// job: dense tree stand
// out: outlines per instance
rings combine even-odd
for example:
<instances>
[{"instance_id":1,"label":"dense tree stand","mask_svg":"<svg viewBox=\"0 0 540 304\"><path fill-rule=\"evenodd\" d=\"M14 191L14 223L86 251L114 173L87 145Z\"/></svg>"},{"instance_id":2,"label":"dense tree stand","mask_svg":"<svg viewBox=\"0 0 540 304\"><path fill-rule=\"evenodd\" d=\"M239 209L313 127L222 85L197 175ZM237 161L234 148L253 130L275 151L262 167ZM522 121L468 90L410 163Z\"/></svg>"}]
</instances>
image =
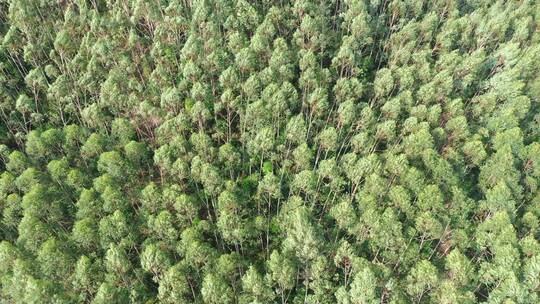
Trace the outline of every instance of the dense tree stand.
<instances>
[{"instance_id":1,"label":"dense tree stand","mask_svg":"<svg viewBox=\"0 0 540 304\"><path fill-rule=\"evenodd\" d=\"M540 1L528 0L279 0L0 0L0 304L129 304L235 304L424 304L540 304Z\"/></svg>"}]
</instances>

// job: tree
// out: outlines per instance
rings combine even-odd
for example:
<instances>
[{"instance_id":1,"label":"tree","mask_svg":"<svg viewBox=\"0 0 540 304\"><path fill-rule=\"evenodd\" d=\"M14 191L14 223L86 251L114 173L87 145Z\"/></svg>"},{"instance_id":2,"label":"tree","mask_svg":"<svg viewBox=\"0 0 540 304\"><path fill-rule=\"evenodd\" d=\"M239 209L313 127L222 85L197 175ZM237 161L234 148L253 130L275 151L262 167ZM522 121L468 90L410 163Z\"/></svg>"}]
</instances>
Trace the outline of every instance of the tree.
<instances>
[{"instance_id":1,"label":"tree","mask_svg":"<svg viewBox=\"0 0 540 304\"><path fill-rule=\"evenodd\" d=\"M239 196L235 193L235 189L225 190L219 195L217 204L218 210L217 227L223 238L226 242L237 245L242 244L250 235L250 225L245 219L247 216L245 209L244 203Z\"/></svg>"},{"instance_id":2,"label":"tree","mask_svg":"<svg viewBox=\"0 0 540 304\"><path fill-rule=\"evenodd\" d=\"M106 144L106 139L101 135L96 133L92 133L87 139L81 148L81 154L82 156L87 158L91 158L95 157L99 155L104 151Z\"/></svg>"},{"instance_id":3,"label":"tree","mask_svg":"<svg viewBox=\"0 0 540 304\"><path fill-rule=\"evenodd\" d=\"M133 141L129 141L124 147L124 152L127 159L133 167L137 168L141 167L149 162L149 157L148 148L145 143Z\"/></svg>"},{"instance_id":4,"label":"tree","mask_svg":"<svg viewBox=\"0 0 540 304\"><path fill-rule=\"evenodd\" d=\"M90 218L84 218L77 221L74 224L72 232L72 237L75 242L84 249L90 251L94 250L99 248L99 242L98 225L94 219Z\"/></svg>"},{"instance_id":5,"label":"tree","mask_svg":"<svg viewBox=\"0 0 540 304\"><path fill-rule=\"evenodd\" d=\"M119 145L125 145L136 138L136 134L135 130L131 124L127 119L123 118L116 118L112 123L111 130L111 134L114 139Z\"/></svg>"},{"instance_id":6,"label":"tree","mask_svg":"<svg viewBox=\"0 0 540 304\"><path fill-rule=\"evenodd\" d=\"M14 174L19 174L23 172L29 165L29 161L26 155L17 150L10 153L8 158L8 162L6 164L6 169L10 172Z\"/></svg>"},{"instance_id":7,"label":"tree","mask_svg":"<svg viewBox=\"0 0 540 304\"><path fill-rule=\"evenodd\" d=\"M132 266L124 249L116 244L112 244L106 252L105 259L105 265L107 272L115 278L120 282L125 280L125 276L129 273L127 272L131 270Z\"/></svg>"},{"instance_id":8,"label":"tree","mask_svg":"<svg viewBox=\"0 0 540 304\"><path fill-rule=\"evenodd\" d=\"M27 250L34 253L38 251L41 246L52 234L50 227L45 223L35 216L30 214L24 214L18 226L18 237L17 242L23 246Z\"/></svg>"},{"instance_id":9,"label":"tree","mask_svg":"<svg viewBox=\"0 0 540 304\"><path fill-rule=\"evenodd\" d=\"M427 260L421 260L416 264L407 277L407 285L406 289L408 294L413 298L415 302L420 302L424 295L427 293L429 294L430 290L435 287L438 281L437 269Z\"/></svg>"},{"instance_id":10,"label":"tree","mask_svg":"<svg viewBox=\"0 0 540 304\"><path fill-rule=\"evenodd\" d=\"M256 269L252 265L242 278L242 284L243 290L247 295L247 301L259 303L267 302L268 301L272 301L273 297L272 291L268 285L268 283Z\"/></svg>"},{"instance_id":11,"label":"tree","mask_svg":"<svg viewBox=\"0 0 540 304\"><path fill-rule=\"evenodd\" d=\"M310 263L318 256L321 249L320 236L316 226L311 221L312 218L307 208L302 206L293 211L293 212L287 220L290 228L283 243L284 249L285 251L295 255L303 263Z\"/></svg>"},{"instance_id":12,"label":"tree","mask_svg":"<svg viewBox=\"0 0 540 304\"><path fill-rule=\"evenodd\" d=\"M222 280L214 274L210 273L204 276L203 284L201 289L201 293L204 301L207 303L215 304L220 303L233 303L233 296L231 288Z\"/></svg>"},{"instance_id":13,"label":"tree","mask_svg":"<svg viewBox=\"0 0 540 304\"><path fill-rule=\"evenodd\" d=\"M37 254L37 260L40 264L40 268L42 273L53 281L58 281L65 276L71 273L72 259L64 245L54 238L50 238L50 239L43 243L40 249Z\"/></svg>"},{"instance_id":14,"label":"tree","mask_svg":"<svg viewBox=\"0 0 540 304\"><path fill-rule=\"evenodd\" d=\"M391 70L387 68L384 68L379 70L378 69L374 83L374 91L376 96L380 98L385 97L391 92L394 85L393 83L394 81L393 79Z\"/></svg>"},{"instance_id":15,"label":"tree","mask_svg":"<svg viewBox=\"0 0 540 304\"><path fill-rule=\"evenodd\" d=\"M79 258L74 267L75 269L72 276L71 283L76 291L79 291L78 300L85 301L90 301L99 288L100 283L103 279L103 266L99 260L93 260L88 257L83 255Z\"/></svg>"},{"instance_id":16,"label":"tree","mask_svg":"<svg viewBox=\"0 0 540 304\"><path fill-rule=\"evenodd\" d=\"M98 169L100 172L109 174L111 177L122 180L129 176L129 168L124 159L118 152L114 151L108 151L110 152L105 152L100 155L98 162Z\"/></svg>"},{"instance_id":17,"label":"tree","mask_svg":"<svg viewBox=\"0 0 540 304\"><path fill-rule=\"evenodd\" d=\"M169 268L162 278L159 282L158 294L158 298L165 303L176 303L184 301L189 301L191 293L189 280L187 276L188 274L185 265L180 263Z\"/></svg>"},{"instance_id":18,"label":"tree","mask_svg":"<svg viewBox=\"0 0 540 304\"><path fill-rule=\"evenodd\" d=\"M292 259L285 255L281 254L277 251L273 251L270 256L270 258L267 263L268 263L269 274L271 279L277 286L277 293L280 294L282 303L285 303L288 297L289 296L287 292L293 288L295 283L295 276L297 272L296 266Z\"/></svg>"},{"instance_id":19,"label":"tree","mask_svg":"<svg viewBox=\"0 0 540 304\"><path fill-rule=\"evenodd\" d=\"M380 298L377 295L377 283L376 278L372 271L368 268L365 268L357 274L351 283L350 292L351 303L377 303Z\"/></svg>"},{"instance_id":20,"label":"tree","mask_svg":"<svg viewBox=\"0 0 540 304\"><path fill-rule=\"evenodd\" d=\"M144 250L141 256L141 264L143 269L153 274L155 281L159 281L160 278L164 273L171 265L171 261L166 251L163 251L158 245L154 244L149 244Z\"/></svg>"}]
</instances>

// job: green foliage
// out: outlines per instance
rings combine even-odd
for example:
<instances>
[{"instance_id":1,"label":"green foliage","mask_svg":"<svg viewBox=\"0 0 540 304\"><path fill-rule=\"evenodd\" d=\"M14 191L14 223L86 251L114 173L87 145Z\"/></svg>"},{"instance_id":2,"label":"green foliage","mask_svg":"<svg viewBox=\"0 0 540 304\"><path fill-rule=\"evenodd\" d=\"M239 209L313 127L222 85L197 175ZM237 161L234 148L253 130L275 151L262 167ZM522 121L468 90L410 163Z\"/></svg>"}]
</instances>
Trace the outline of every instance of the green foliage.
<instances>
[{"instance_id":1,"label":"green foliage","mask_svg":"<svg viewBox=\"0 0 540 304\"><path fill-rule=\"evenodd\" d=\"M540 277L540 65L539 1L380 1L376 0L216 1L63 1L2 0L0 8L0 303L318 303L322 304L413 303L539 303Z\"/></svg>"}]
</instances>

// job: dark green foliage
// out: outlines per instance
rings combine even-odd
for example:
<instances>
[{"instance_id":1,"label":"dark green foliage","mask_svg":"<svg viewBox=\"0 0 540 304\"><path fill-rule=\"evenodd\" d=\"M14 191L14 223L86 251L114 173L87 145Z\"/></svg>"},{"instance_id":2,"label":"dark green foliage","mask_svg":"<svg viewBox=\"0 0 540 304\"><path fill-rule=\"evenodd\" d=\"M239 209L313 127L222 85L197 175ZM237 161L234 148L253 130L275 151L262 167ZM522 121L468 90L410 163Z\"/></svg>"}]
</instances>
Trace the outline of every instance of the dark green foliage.
<instances>
[{"instance_id":1,"label":"dark green foliage","mask_svg":"<svg viewBox=\"0 0 540 304\"><path fill-rule=\"evenodd\" d=\"M398 303L501 303L531 304L540 302L540 52L539 1L442 1L360 0L234 1L0 0L0 303L284 303L355 304Z\"/></svg>"}]
</instances>

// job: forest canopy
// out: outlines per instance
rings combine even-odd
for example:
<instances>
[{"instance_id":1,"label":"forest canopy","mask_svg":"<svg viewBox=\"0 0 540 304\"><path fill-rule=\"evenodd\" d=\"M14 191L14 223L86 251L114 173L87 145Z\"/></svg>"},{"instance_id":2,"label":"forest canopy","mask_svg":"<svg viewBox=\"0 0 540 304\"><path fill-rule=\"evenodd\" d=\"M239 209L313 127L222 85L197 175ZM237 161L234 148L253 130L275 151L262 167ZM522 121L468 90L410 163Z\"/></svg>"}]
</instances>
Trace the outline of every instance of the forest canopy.
<instances>
[{"instance_id":1,"label":"forest canopy","mask_svg":"<svg viewBox=\"0 0 540 304\"><path fill-rule=\"evenodd\" d=\"M532 0L294 0L0 0L0 303L71 303L330 304L475 303L540 304L540 2Z\"/></svg>"}]
</instances>

